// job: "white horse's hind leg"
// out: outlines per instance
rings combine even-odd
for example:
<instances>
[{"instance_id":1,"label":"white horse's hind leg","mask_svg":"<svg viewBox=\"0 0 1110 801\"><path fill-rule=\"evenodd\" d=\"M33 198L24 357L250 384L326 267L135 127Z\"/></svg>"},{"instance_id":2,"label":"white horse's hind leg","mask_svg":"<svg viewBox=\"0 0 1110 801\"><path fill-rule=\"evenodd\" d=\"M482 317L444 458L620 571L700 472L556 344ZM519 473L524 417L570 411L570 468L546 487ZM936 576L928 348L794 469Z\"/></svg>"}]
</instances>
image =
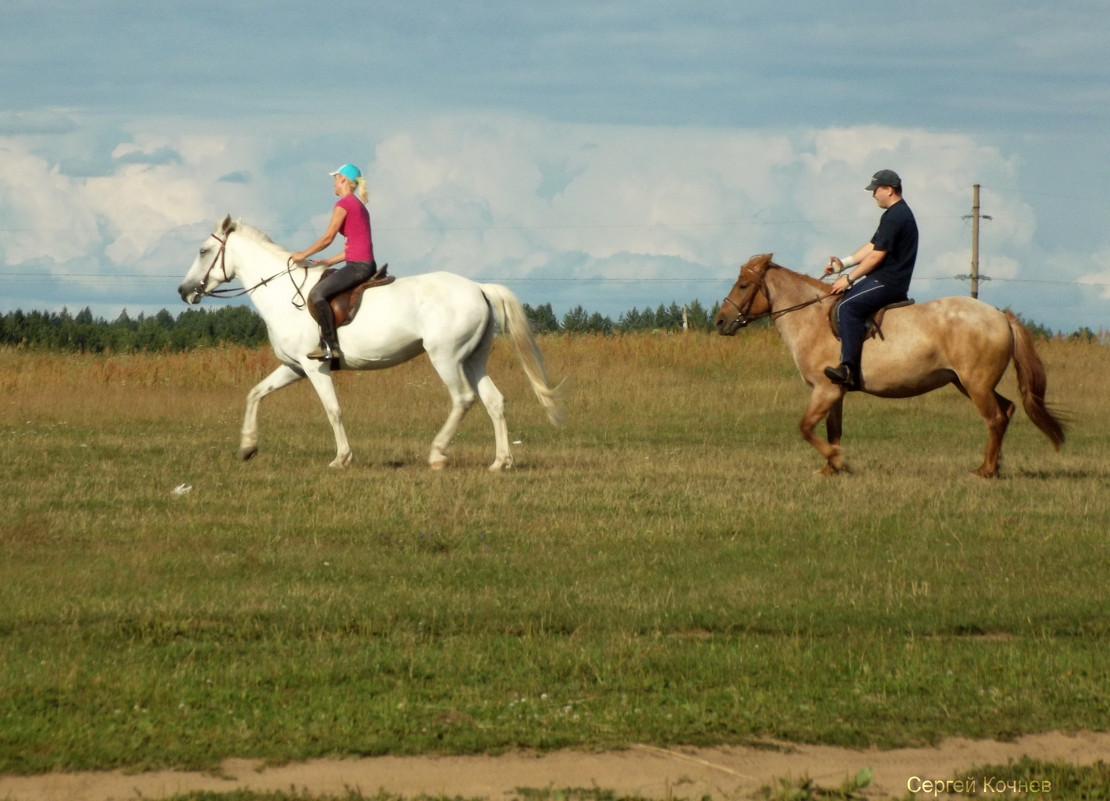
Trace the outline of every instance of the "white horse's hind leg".
<instances>
[{"instance_id":1,"label":"white horse's hind leg","mask_svg":"<svg viewBox=\"0 0 1110 801\"><path fill-rule=\"evenodd\" d=\"M328 465L333 468L344 467L352 462L353 456L345 430L342 419L341 411L330 372L322 366L318 371L308 372L307 377L318 394L334 433L336 441L337 453L336 458Z\"/></svg>"},{"instance_id":2,"label":"white horse's hind leg","mask_svg":"<svg viewBox=\"0 0 1110 801\"><path fill-rule=\"evenodd\" d=\"M257 416L260 403L264 397L305 377L286 365L282 365L253 387L248 394L244 419L241 431L241 440L238 455L241 460L248 460L257 454L258 434Z\"/></svg>"},{"instance_id":3,"label":"white horse's hind leg","mask_svg":"<svg viewBox=\"0 0 1110 801\"><path fill-rule=\"evenodd\" d=\"M456 359L444 359L429 352L429 356L437 373L443 381L450 394L452 406L447 419L433 440L428 462L432 469L443 469L448 462L447 451L464 417L477 398Z\"/></svg>"},{"instance_id":4,"label":"white horse's hind leg","mask_svg":"<svg viewBox=\"0 0 1110 801\"><path fill-rule=\"evenodd\" d=\"M495 332L494 326L487 326L477 347L463 362L462 369L470 388L477 392L493 424L495 443L495 459L489 467L491 471L509 470L512 466L513 458L510 448L508 431L504 408L504 397L487 373L487 365Z\"/></svg>"},{"instance_id":5,"label":"white horse's hind leg","mask_svg":"<svg viewBox=\"0 0 1110 801\"><path fill-rule=\"evenodd\" d=\"M476 396L468 390L460 393L452 389L452 407L447 419L433 440L428 462L431 468L437 470L446 467L448 460L447 451L465 415L474 402Z\"/></svg>"},{"instance_id":6,"label":"white horse's hind leg","mask_svg":"<svg viewBox=\"0 0 1110 801\"><path fill-rule=\"evenodd\" d=\"M513 466L513 458L510 447L506 417L504 411L504 397L486 372L484 364L479 367L469 365L467 371L468 379L476 389L493 424L495 440L495 459L488 469L492 471L507 470Z\"/></svg>"}]
</instances>

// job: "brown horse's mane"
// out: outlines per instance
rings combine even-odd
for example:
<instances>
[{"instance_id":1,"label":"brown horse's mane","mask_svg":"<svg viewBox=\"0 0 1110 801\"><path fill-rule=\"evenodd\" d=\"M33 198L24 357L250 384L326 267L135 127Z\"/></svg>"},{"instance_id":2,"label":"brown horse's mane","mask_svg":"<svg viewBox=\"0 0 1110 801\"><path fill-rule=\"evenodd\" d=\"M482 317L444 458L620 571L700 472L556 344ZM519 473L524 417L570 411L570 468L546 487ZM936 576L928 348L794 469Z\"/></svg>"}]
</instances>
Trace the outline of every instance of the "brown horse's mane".
<instances>
[{"instance_id":1,"label":"brown horse's mane","mask_svg":"<svg viewBox=\"0 0 1110 801\"><path fill-rule=\"evenodd\" d=\"M797 278L808 285L822 290L827 292L828 288L828 284L815 277L803 274L779 264L774 261L772 256L768 255L767 269L774 268L781 270Z\"/></svg>"}]
</instances>

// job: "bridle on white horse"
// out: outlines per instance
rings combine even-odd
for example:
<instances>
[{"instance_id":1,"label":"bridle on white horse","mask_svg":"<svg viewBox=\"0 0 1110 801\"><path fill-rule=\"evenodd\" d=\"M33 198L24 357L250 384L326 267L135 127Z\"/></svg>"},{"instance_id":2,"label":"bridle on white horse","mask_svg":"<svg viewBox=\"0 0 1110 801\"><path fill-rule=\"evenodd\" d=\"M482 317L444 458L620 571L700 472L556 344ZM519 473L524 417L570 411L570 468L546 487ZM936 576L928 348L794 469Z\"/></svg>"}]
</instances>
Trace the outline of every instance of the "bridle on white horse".
<instances>
[{"instance_id":1,"label":"bridle on white horse","mask_svg":"<svg viewBox=\"0 0 1110 801\"><path fill-rule=\"evenodd\" d=\"M219 283L225 283L230 280L226 270L225 254L227 241L226 237L222 239L214 233L210 236L221 244L210 266L200 281L195 288L196 293L201 296L208 295L217 297L222 296L232 296L233 290L226 290L214 289L209 292L205 290L212 272L215 268L218 262L221 268L223 275L223 280Z\"/></svg>"},{"instance_id":2,"label":"bridle on white horse","mask_svg":"<svg viewBox=\"0 0 1110 801\"><path fill-rule=\"evenodd\" d=\"M260 287L265 286L274 279L282 275L289 275L301 304L292 300L294 307L303 308L306 302L303 293L303 282L299 286L292 276L295 265L290 257L284 270L261 280L252 286L240 289L225 289L215 288L209 291L205 290L211 275L218 263L223 274L223 280L219 283L227 283L230 279L226 270L226 249L229 233L222 239L214 233L210 236L221 244L209 268L195 289L198 295L216 297L240 297L248 294ZM307 264L304 271L307 280Z\"/></svg>"}]
</instances>

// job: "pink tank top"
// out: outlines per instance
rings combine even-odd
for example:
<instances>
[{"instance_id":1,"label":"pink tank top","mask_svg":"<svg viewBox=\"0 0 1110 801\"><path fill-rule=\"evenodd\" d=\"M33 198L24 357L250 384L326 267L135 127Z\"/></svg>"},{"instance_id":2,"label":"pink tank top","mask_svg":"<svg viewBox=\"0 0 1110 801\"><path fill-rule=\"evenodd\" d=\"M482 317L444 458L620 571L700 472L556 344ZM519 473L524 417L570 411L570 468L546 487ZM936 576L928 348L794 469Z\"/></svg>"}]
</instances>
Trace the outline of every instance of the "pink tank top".
<instances>
[{"instance_id":1,"label":"pink tank top","mask_svg":"<svg viewBox=\"0 0 1110 801\"><path fill-rule=\"evenodd\" d=\"M346 238L345 261L374 262L373 247L370 222L368 210L356 195L350 193L337 201L336 205L346 210L346 216L338 231Z\"/></svg>"}]
</instances>

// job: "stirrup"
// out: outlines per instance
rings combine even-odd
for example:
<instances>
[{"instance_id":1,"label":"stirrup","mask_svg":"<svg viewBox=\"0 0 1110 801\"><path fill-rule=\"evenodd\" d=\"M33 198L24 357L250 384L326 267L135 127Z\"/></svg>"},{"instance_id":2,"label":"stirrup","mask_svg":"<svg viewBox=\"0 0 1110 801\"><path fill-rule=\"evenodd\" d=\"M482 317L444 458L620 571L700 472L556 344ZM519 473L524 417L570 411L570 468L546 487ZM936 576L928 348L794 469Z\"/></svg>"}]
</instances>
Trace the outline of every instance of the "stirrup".
<instances>
[{"instance_id":1,"label":"stirrup","mask_svg":"<svg viewBox=\"0 0 1110 801\"><path fill-rule=\"evenodd\" d=\"M856 380L852 370L848 365L842 363L836 367L825 367L823 373L833 383L837 385L843 386L849 390L858 388L858 381Z\"/></svg>"},{"instance_id":2,"label":"stirrup","mask_svg":"<svg viewBox=\"0 0 1110 801\"><path fill-rule=\"evenodd\" d=\"M322 342L315 349L306 354L307 358L320 361L328 361L339 358L341 355L337 346L334 350L327 342Z\"/></svg>"}]
</instances>

